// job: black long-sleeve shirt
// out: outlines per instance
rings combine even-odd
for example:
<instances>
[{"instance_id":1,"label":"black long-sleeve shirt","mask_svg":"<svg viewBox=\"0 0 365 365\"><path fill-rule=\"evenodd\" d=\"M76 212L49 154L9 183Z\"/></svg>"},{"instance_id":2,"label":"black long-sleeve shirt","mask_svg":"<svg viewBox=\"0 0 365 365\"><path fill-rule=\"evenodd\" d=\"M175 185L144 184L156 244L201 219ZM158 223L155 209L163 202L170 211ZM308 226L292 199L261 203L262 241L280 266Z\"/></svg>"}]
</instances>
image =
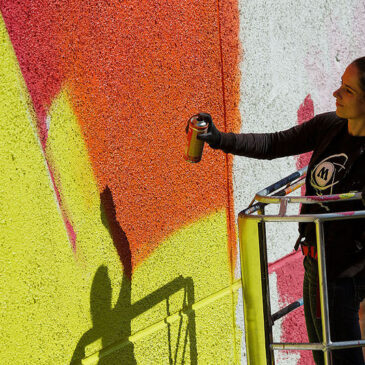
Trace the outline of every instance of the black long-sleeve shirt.
<instances>
[{"instance_id":1,"label":"black long-sleeve shirt","mask_svg":"<svg viewBox=\"0 0 365 365\"><path fill-rule=\"evenodd\" d=\"M227 153L260 159L271 159L300 154L313 151L309 165L306 180L306 195L323 195L343 193L362 190L365 184L365 137L350 136L347 129L348 120L339 117L333 112L319 114L309 121L284 131L273 133L257 133L243 134L223 133L219 148ZM353 220L326 222L324 226L327 257L327 269L329 278L336 277L360 261L365 260L365 219L357 219ZM303 214L361 210L365 209L360 201L345 201L338 203L303 205L301 210ZM306 238L307 244L315 245L314 224L300 224L300 231ZM365 271L360 274L365 275Z\"/></svg>"}]
</instances>

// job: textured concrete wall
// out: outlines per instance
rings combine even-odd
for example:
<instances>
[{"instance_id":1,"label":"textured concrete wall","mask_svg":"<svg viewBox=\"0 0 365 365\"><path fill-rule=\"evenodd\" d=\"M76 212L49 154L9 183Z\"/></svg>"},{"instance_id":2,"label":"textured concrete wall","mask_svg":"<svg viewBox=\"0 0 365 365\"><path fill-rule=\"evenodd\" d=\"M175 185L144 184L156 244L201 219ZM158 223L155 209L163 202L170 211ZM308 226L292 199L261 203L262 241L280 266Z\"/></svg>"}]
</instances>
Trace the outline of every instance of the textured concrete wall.
<instances>
[{"instance_id":1,"label":"textured concrete wall","mask_svg":"<svg viewBox=\"0 0 365 365\"><path fill-rule=\"evenodd\" d=\"M362 0L341 1L337 0L326 1L318 0L301 1L291 0L276 1L266 0L239 0L240 24L240 38L243 50L243 60L240 65L241 73L241 91L240 107L242 123L241 132L271 132L285 129L309 119L315 114L327 111L335 110L335 101L331 93L339 86L341 76L350 61L365 54L365 6ZM273 223L267 225L268 235L272 305L275 310L301 297L302 293L301 289L303 272L301 254L291 254L297 235L297 228L295 224L284 225ZM308 156L301 156L268 161L251 160L238 157L234 158L234 198L236 214L249 204L255 192L307 164ZM274 336L277 341L307 341L306 337L302 309L294 312L275 327ZM278 364L313 364L309 353L292 353L278 355ZM237 323L242 324L241 309L237 309ZM244 362L245 352L243 347L242 356ZM299 211L297 207L292 211Z\"/></svg>"},{"instance_id":2,"label":"textured concrete wall","mask_svg":"<svg viewBox=\"0 0 365 365\"><path fill-rule=\"evenodd\" d=\"M187 119L198 111L210 111L219 129L224 131L267 132L283 129L305 121L315 114L334 109L332 95L348 62L363 54L365 34L365 9L362 1L259 1L255 0L153 1L15 1L0 0L0 109L1 113L0 146L0 253L3 269L0 278L0 362L6 364L38 364L97 363L101 364L246 363L243 334L242 303L231 287L239 275L235 224L237 213L248 205L256 191L306 164L308 155L267 162L227 156L220 152L206 149L201 164L189 165L182 158L185 140L184 129ZM296 226L268 226L268 235L273 311L301 296L302 267L300 254L291 254L296 235ZM302 311L298 310L275 326L275 339L287 341L306 340ZM278 364L311 364L310 354L299 352L279 355Z\"/></svg>"},{"instance_id":3,"label":"textured concrete wall","mask_svg":"<svg viewBox=\"0 0 365 365\"><path fill-rule=\"evenodd\" d=\"M184 130L188 118L199 111L208 111L214 115L220 128L239 130L238 104L239 92L238 63L238 8L234 1L89 1L0 1L0 109L1 113L0 180L0 255L2 259L0 319L0 364L46 364L91 363L108 364L239 363L241 334L235 323L236 294L231 290L237 247L234 230L231 159L215 151L206 151L202 162L198 165L188 164L183 158L186 137Z\"/></svg>"}]
</instances>

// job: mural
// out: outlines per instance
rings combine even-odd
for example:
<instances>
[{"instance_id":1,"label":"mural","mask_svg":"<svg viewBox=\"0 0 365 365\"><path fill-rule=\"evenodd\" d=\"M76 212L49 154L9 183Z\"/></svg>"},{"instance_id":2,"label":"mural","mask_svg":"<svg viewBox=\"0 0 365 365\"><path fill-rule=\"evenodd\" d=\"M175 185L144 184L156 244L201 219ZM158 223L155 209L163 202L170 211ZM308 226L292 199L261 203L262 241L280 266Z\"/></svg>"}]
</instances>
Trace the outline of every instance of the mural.
<instances>
[{"instance_id":1,"label":"mural","mask_svg":"<svg viewBox=\"0 0 365 365\"><path fill-rule=\"evenodd\" d=\"M238 362L241 335L235 324L236 294L230 289L237 255L232 193L232 160L222 154L206 149L202 162L197 165L187 164L183 157L185 138L184 128L188 118L199 111L209 111L221 129L238 130L240 124L238 115L239 81L238 13L235 1L189 3L157 1L100 1L84 2L34 1L0 1L1 19L1 89L0 94L2 154L1 165L1 252L7 267L1 279L5 299L1 309L1 363L106 363L192 363L218 361Z\"/></svg>"}]
</instances>

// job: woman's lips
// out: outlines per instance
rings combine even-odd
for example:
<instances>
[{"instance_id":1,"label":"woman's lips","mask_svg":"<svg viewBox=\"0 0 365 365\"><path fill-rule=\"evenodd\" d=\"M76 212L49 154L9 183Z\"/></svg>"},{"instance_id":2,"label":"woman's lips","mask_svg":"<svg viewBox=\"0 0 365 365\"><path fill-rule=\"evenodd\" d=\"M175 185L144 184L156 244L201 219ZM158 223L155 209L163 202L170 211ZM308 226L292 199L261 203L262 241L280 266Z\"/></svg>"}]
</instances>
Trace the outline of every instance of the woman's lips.
<instances>
[{"instance_id":1,"label":"woman's lips","mask_svg":"<svg viewBox=\"0 0 365 365\"><path fill-rule=\"evenodd\" d=\"M336 106L342 107L344 105L339 104L336 100Z\"/></svg>"}]
</instances>

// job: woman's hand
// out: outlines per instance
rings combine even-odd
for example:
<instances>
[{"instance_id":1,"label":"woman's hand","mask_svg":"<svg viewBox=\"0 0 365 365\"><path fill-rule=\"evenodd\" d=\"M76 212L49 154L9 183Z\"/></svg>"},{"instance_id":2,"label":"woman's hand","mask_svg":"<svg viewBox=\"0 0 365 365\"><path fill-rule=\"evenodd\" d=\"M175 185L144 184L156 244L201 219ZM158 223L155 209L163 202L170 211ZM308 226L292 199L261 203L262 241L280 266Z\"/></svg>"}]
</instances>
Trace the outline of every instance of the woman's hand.
<instances>
[{"instance_id":1,"label":"woman's hand","mask_svg":"<svg viewBox=\"0 0 365 365\"><path fill-rule=\"evenodd\" d=\"M206 113L199 113L195 116L197 116L199 121L204 120L208 125L208 129L207 133L202 133L197 135L198 139L208 143L210 147L214 149L218 149L220 144L221 138L221 133L215 126L212 120L212 118L210 114ZM186 133L188 133L189 127L189 120L188 122L185 129Z\"/></svg>"},{"instance_id":2,"label":"woman's hand","mask_svg":"<svg viewBox=\"0 0 365 365\"><path fill-rule=\"evenodd\" d=\"M210 114L206 113L199 113L198 115L198 119L200 120L204 120L204 121L209 124L207 133L198 134L197 137L198 139L208 143L210 147L214 149L218 149L220 145L221 139L221 133L215 126L212 120L212 118Z\"/></svg>"}]
</instances>

